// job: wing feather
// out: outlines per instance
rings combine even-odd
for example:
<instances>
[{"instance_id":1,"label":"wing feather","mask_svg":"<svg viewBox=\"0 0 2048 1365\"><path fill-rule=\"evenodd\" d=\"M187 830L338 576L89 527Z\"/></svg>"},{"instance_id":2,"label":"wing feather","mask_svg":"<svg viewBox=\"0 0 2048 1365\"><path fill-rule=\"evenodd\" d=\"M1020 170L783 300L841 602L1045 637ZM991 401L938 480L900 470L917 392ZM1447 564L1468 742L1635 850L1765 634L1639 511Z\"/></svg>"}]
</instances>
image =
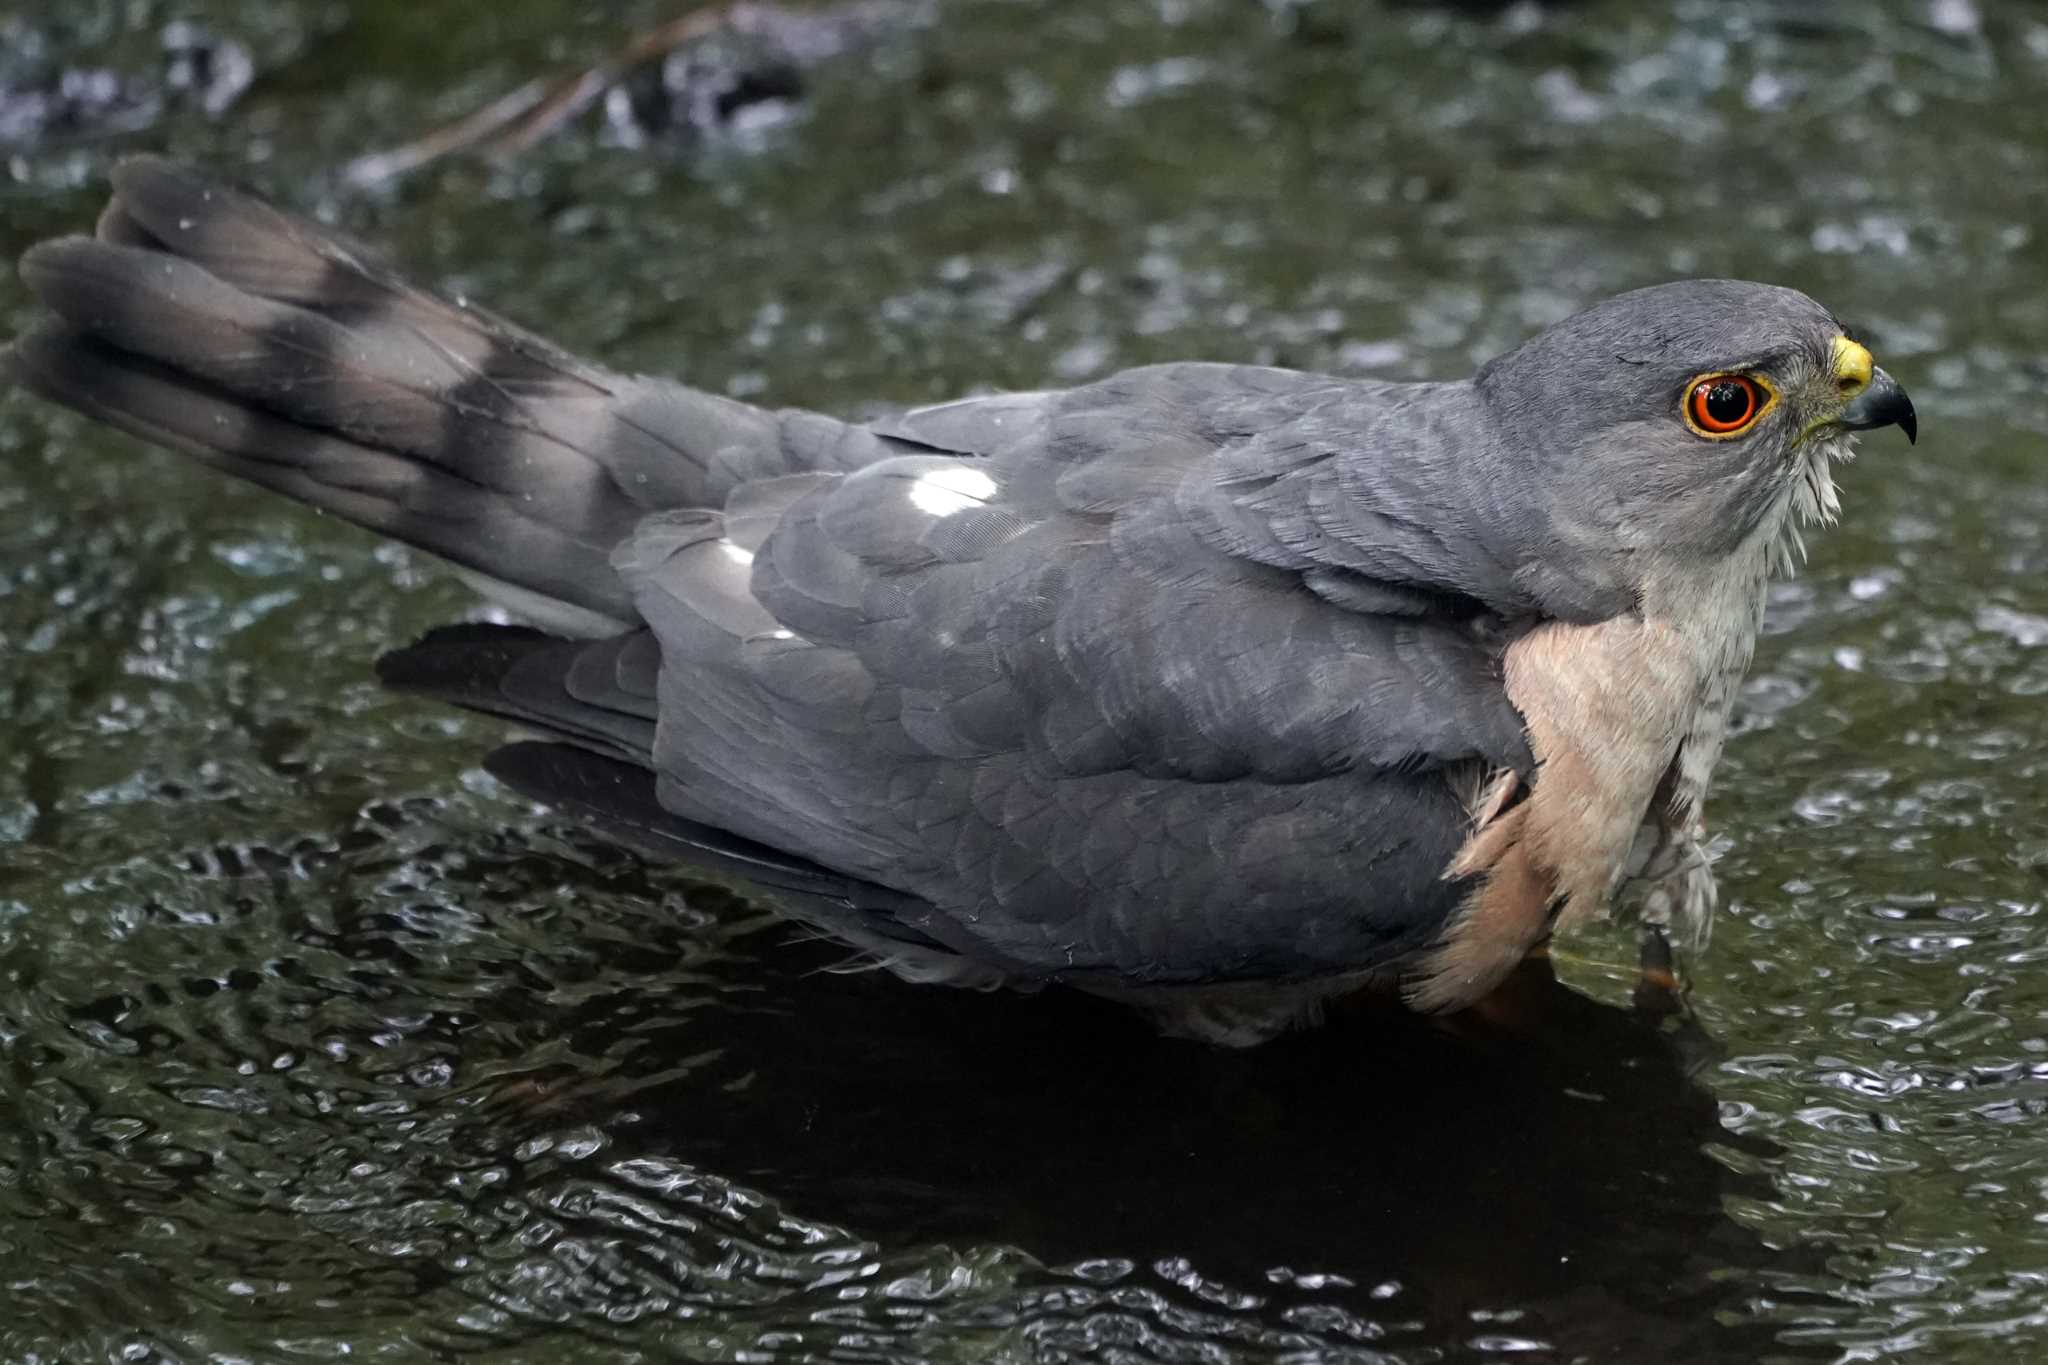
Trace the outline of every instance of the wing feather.
<instances>
[{"instance_id":1,"label":"wing feather","mask_svg":"<svg viewBox=\"0 0 2048 1365\"><path fill-rule=\"evenodd\" d=\"M1272 437L1272 405L1290 392L1272 373L1225 370L1222 411L1185 406L1202 373L1081 393L981 400L897 418L886 433L932 448L781 489L737 489L725 513L651 519L617 560L638 610L662 646L661 727L653 755L671 809L908 895L930 909L915 929L1008 970L1081 979L1096 973L1180 982L1350 970L1421 951L1470 888L1444 875L1468 829L1464 777L1474 765L1527 768L1526 738L1498 674L1504 616L1467 590L1492 582L1490 563L1448 576L1406 545L1336 563L1308 492L1334 485L1333 454ZM745 585L774 630L730 608L738 572L707 557L743 516L759 526ZM1275 451L1271 478L1254 477L1247 441ZM1328 407L1330 381L1318 380L1311 410ZM1374 579L1356 564L1400 570Z\"/></svg>"}]
</instances>

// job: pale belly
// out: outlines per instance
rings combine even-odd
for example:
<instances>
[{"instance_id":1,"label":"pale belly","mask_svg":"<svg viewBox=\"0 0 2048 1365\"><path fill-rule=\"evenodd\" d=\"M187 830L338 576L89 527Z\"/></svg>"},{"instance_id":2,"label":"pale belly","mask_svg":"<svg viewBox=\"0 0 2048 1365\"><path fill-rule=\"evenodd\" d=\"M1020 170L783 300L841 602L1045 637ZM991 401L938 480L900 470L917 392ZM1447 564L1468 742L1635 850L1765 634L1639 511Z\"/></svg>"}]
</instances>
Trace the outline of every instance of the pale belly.
<instances>
[{"instance_id":1,"label":"pale belly","mask_svg":"<svg viewBox=\"0 0 2048 1365\"><path fill-rule=\"evenodd\" d=\"M1479 878L1480 885L1439 946L1426 957L1409 998L1421 1009L1453 1009L1478 999L1551 932L1605 913L1620 899L1688 937L1702 937L1716 900L1712 871L1702 846L1704 801L1761 618L1763 578L1759 571L1692 594L1682 613L1620 618L1588 626L1548 622L1507 648L1504 663L1506 689L1525 719L1538 769L1528 782L1501 773L1475 810L1475 832L1448 873Z\"/></svg>"}]
</instances>

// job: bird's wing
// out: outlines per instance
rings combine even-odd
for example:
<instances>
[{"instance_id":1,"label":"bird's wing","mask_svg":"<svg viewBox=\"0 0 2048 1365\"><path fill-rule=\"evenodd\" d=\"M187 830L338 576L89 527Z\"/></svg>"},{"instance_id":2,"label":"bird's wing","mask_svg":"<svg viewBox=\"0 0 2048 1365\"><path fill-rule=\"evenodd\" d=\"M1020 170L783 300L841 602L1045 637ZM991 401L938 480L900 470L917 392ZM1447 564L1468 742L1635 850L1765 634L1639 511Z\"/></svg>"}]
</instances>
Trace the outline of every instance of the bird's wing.
<instances>
[{"instance_id":1,"label":"bird's wing","mask_svg":"<svg viewBox=\"0 0 2048 1365\"><path fill-rule=\"evenodd\" d=\"M1531 763L1520 720L1503 689L1489 565L1446 571L1446 538L1423 526L1377 561L1340 562L1289 548L1318 513L1317 467L1339 452L1301 449L1281 432L1290 414L1335 401L1328 381L1278 372L1177 368L1065 394L1009 398L906 415L888 433L932 448L844 474L811 474L741 486L724 510L651 517L617 557L627 587L662 648L655 761L666 808L918 897L931 907L920 933L1021 973L1077 975L1099 970L1178 981L1319 972L1384 960L1433 938L1460 892L1442 876L1469 827L1461 781L1476 771Z\"/></svg>"},{"instance_id":2,"label":"bird's wing","mask_svg":"<svg viewBox=\"0 0 2048 1365\"><path fill-rule=\"evenodd\" d=\"M651 764L655 740L660 651L651 633L643 629L595 641L562 639L525 626L471 623L438 628L416 643L378 659L378 674L384 685L517 722L549 738L503 745L490 755L485 766L501 780L658 857L740 877L781 893L801 915L873 946L887 945L896 950L938 948L911 929L910 897L663 808Z\"/></svg>"},{"instance_id":3,"label":"bird's wing","mask_svg":"<svg viewBox=\"0 0 2048 1365\"><path fill-rule=\"evenodd\" d=\"M1231 556L1299 573L1309 590L1365 613L1433 615L1481 609L1512 621L1544 618L1591 625L1634 610L1634 597L1604 557L1589 557L1555 533L1546 512L1545 465L1499 430L1488 402L1470 382L1435 384L1356 381L1269 367L1178 362L1126 371L1080 389L978 398L916 410L870 428L883 436L959 455L991 456L1012 450L1060 469L1060 502L1077 510L1116 510L1169 490L1202 542Z\"/></svg>"}]
</instances>

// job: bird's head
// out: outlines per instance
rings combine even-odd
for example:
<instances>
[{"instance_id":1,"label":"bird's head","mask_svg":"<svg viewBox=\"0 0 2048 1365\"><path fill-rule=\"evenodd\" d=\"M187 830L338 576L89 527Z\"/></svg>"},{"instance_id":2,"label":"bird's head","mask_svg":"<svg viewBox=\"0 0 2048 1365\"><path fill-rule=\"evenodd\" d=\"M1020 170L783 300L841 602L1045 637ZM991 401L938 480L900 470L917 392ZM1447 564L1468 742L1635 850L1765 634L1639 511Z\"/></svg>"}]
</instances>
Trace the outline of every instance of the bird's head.
<instances>
[{"instance_id":1,"label":"bird's head","mask_svg":"<svg viewBox=\"0 0 2048 1365\"><path fill-rule=\"evenodd\" d=\"M1530 490L1556 534L1616 548L1679 571L1724 561L1745 545L1797 550L1800 523L1831 521L1838 505L1829 463L1851 454L1854 432L1893 424L1915 437L1915 412L1904 391L1826 308L1796 290L1744 281L1694 279L1623 293L1559 323L1482 368L1475 381L1507 444L1536 465Z\"/></svg>"}]
</instances>

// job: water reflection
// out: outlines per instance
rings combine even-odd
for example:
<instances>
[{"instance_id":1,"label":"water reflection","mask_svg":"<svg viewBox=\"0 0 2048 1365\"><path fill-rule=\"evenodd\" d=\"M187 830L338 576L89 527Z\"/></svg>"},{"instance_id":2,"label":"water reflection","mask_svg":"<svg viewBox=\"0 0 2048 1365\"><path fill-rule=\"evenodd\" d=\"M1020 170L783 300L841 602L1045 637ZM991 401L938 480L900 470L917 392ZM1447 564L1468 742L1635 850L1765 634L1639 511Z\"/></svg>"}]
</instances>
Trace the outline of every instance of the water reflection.
<instances>
[{"instance_id":1,"label":"water reflection","mask_svg":"<svg viewBox=\"0 0 2048 1365\"><path fill-rule=\"evenodd\" d=\"M1426 1358L1540 1340L1597 1360L1756 1360L1779 1330L1866 1358L2026 1359L2041 1322L2048 905L2048 633L2048 260L2038 219L2048 19L2038 6L1934 3L1237 4L1236 0L956 3L870 65L821 66L798 115L759 147L675 158L611 151L587 124L503 170L453 162L385 197L334 189L338 167L619 35L593 7L510 0L470 27L414 3L191 0L177 9L248 49L266 76L216 122L174 98L153 145L251 179L580 349L739 395L850 412L1190 355L1449 377L1592 297L1679 274L1767 276L1841 307L1928 406L1928 441L1846 470L1847 511L1798 582L1780 585L1714 802L1727 904L1697 999L1731 1056L1703 1072L1689 1036L1543 990L1547 1024L1455 1037L1364 1017L1241 1059L1156 1043L1083 1001L958 998L821 973L835 958L747 922L745 907L579 841L496 833L523 813L461 784L486 737L377 695L364 661L469 605L424 565L21 404L0 412L0 1359L420 1357L488 1347L516 1360L615 1356L942 1359ZM77 0L5 30L0 118L55 109L43 71L117 69L160 89L163 8ZM115 145L90 142L10 161L0 256L92 220Z\"/></svg>"},{"instance_id":2,"label":"water reflection","mask_svg":"<svg viewBox=\"0 0 2048 1365\"><path fill-rule=\"evenodd\" d=\"M556 1332L649 1350L921 1359L937 1340L1178 1358L1229 1344L1273 1350L1538 1349L1624 1359L1751 1360L1774 1350L1767 1329L1721 1323L1795 1270L1727 1216L1729 1198L1768 1198L1769 1146L1728 1134L1696 1073L1714 1047L1683 1012L1618 1010L1566 989L1534 963L1487 1012L1447 1027L1361 1003L1318 1030L1245 1054L1152 1037L1127 1011L1055 991L1030 999L913 988L875 974L838 972L840 949L802 942L720 890L680 884L583 835L486 834L493 811L378 804L339 837L204 851L124 873L136 907L127 964L54 974L42 992L63 1001L16 1049L26 1158L1 1187L53 1235L16 1253L38 1329L66 1342L116 1294L115 1322L155 1324L128 1344L177 1352L250 1350L283 1341L452 1347L523 1342Z\"/></svg>"},{"instance_id":3,"label":"water reflection","mask_svg":"<svg viewBox=\"0 0 2048 1365\"><path fill-rule=\"evenodd\" d=\"M1367 1336L1401 1342L1524 1344L1641 1359L1728 1359L1737 1345L1712 1322L1735 1282L1770 1259L1722 1210L1725 1196L1769 1192L1705 1150L1734 1143L1693 1073L1712 1045L1683 1015L1659 1030L1653 1016L1605 1006L1560 986L1545 965L1532 963L1485 1015L1445 1027L1364 1004L1320 1030L1240 1055L1146 1037L1114 1010L1056 993L1034 1001L904 990L885 980L802 974L784 953L754 959L766 997L677 1029L669 1049L715 1039L720 1054L699 1074L634 1096L656 1152L747 1177L809 1212L898 1244L1006 1241L1041 1259L1139 1283L1163 1278L1200 1303L1260 1320L1372 1324Z\"/></svg>"}]
</instances>

